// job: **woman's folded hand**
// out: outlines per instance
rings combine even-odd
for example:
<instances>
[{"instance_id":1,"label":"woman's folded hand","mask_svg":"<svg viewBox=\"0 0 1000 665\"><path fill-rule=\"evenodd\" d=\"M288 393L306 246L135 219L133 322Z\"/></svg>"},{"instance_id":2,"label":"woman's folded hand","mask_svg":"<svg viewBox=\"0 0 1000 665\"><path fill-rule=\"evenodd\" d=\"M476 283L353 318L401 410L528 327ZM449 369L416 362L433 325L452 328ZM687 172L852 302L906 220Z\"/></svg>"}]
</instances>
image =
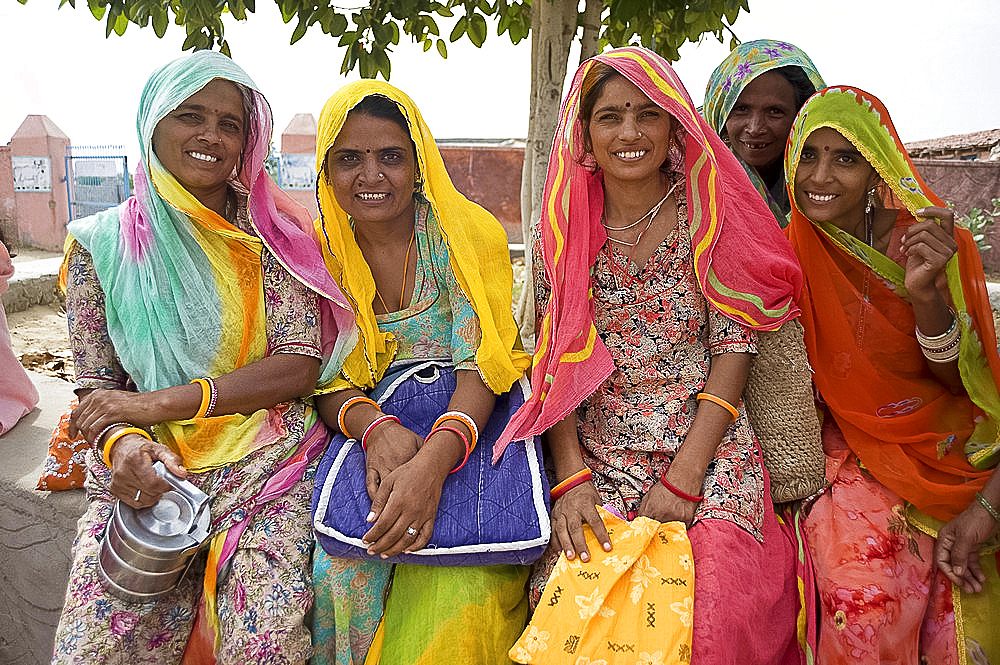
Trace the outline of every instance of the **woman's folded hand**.
<instances>
[{"instance_id":1,"label":"woman's folded hand","mask_svg":"<svg viewBox=\"0 0 1000 665\"><path fill-rule=\"evenodd\" d=\"M380 485L394 470L412 459L421 446L422 439L412 431L393 421L386 421L373 429L368 438L366 451L367 461L366 486L370 498L374 501Z\"/></svg>"},{"instance_id":2,"label":"woman's folded hand","mask_svg":"<svg viewBox=\"0 0 1000 665\"><path fill-rule=\"evenodd\" d=\"M135 434L126 434L116 441L111 451L112 471L110 490L113 495L129 505L137 508L152 506L157 502L162 494L170 490L171 486L156 473L152 466L155 461L161 460L170 472L182 478L187 477L187 471L182 465L182 458L164 445Z\"/></svg>"}]
</instances>

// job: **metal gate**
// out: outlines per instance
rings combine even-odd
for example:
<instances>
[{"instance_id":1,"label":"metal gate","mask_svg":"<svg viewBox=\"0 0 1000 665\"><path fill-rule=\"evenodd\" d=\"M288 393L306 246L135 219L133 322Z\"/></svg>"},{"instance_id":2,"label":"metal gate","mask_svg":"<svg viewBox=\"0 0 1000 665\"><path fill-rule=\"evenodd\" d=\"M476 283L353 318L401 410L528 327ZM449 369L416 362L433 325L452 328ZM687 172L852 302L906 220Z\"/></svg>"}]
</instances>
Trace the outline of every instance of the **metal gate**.
<instances>
[{"instance_id":1,"label":"metal gate","mask_svg":"<svg viewBox=\"0 0 1000 665\"><path fill-rule=\"evenodd\" d=\"M69 220L89 216L125 201L131 194L130 179L125 151L123 145L95 145L93 146L68 146L65 159L67 190L69 205Z\"/></svg>"}]
</instances>

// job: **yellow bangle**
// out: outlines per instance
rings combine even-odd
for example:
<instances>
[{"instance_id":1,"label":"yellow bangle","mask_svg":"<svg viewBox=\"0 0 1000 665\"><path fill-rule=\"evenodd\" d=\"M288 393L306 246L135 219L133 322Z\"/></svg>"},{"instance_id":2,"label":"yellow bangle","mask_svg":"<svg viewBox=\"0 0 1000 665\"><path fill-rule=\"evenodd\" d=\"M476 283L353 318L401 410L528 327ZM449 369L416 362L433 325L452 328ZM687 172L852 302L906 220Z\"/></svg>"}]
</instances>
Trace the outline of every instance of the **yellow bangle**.
<instances>
[{"instance_id":1,"label":"yellow bangle","mask_svg":"<svg viewBox=\"0 0 1000 665\"><path fill-rule=\"evenodd\" d=\"M696 401L707 400L723 408L729 412L734 421L739 418L739 413L736 407L727 401L715 395L704 392L699 392L696 397Z\"/></svg>"},{"instance_id":2,"label":"yellow bangle","mask_svg":"<svg viewBox=\"0 0 1000 665\"><path fill-rule=\"evenodd\" d=\"M206 379L202 378L198 378L191 381L190 383L194 384L196 383L200 385L202 392L202 397L200 405L193 419L197 419L205 417L210 407L211 397L211 387Z\"/></svg>"},{"instance_id":3,"label":"yellow bangle","mask_svg":"<svg viewBox=\"0 0 1000 665\"><path fill-rule=\"evenodd\" d=\"M112 468L110 457L112 446L121 438L128 434L137 434L149 440L152 440L147 431L137 427L132 426L120 429L109 436L103 448L102 455L105 464L109 469Z\"/></svg>"}]
</instances>

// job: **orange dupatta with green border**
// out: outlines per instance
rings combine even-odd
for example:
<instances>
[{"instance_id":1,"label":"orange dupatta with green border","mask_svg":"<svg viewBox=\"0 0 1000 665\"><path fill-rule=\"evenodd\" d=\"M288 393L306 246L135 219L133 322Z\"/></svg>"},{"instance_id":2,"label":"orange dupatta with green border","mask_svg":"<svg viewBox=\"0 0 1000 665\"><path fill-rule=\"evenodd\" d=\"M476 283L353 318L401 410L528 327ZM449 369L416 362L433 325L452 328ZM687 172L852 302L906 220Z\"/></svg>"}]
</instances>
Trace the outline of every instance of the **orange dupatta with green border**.
<instances>
[{"instance_id":1,"label":"orange dupatta with green border","mask_svg":"<svg viewBox=\"0 0 1000 665\"><path fill-rule=\"evenodd\" d=\"M1000 458L1000 396L997 389L1000 367L993 321L977 247L966 229L955 228L958 251L946 268L950 296L962 331L959 367L967 395L952 395L930 372L914 334L916 320L906 297L903 268L858 240L832 226L813 223L797 208L794 198L795 172L806 136L820 127L831 127L846 137L875 169L912 216L921 207L945 205L925 185L905 151L882 104L870 94L853 88L833 87L818 92L802 108L791 131L785 165L792 206L788 235L799 257L806 279L800 302L806 344L816 384L852 450L876 479L931 517L949 521L968 506L985 483Z\"/></svg>"}]
</instances>

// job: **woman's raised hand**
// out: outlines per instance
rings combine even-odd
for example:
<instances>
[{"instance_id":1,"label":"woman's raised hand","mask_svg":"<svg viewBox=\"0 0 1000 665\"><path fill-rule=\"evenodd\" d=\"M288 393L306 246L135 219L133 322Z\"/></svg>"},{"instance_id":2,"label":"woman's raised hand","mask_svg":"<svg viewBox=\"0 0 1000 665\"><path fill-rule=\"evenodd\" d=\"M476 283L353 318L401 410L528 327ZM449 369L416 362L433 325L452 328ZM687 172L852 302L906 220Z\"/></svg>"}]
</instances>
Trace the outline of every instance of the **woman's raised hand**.
<instances>
[{"instance_id":1,"label":"woman's raised hand","mask_svg":"<svg viewBox=\"0 0 1000 665\"><path fill-rule=\"evenodd\" d=\"M592 481L588 480L567 491L554 502L551 515L553 537L567 559L571 560L578 556L583 563L589 561L590 557L584 534L583 525L589 524L595 536L605 551L610 551L612 547L605 525L596 507L601 501L598 491Z\"/></svg>"},{"instance_id":2,"label":"woman's raised hand","mask_svg":"<svg viewBox=\"0 0 1000 665\"><path fill-rule=\"evenodd\" d=\"M906 257L905 272L905 285L908 292L913 296L930 293L948 261L957 252L957 244L954 238L954 213L950 209L938 207L925 207L914 212L915 216L922 219L908 228L902 239L902 250Z\"/></svg>"}]
</instances>

